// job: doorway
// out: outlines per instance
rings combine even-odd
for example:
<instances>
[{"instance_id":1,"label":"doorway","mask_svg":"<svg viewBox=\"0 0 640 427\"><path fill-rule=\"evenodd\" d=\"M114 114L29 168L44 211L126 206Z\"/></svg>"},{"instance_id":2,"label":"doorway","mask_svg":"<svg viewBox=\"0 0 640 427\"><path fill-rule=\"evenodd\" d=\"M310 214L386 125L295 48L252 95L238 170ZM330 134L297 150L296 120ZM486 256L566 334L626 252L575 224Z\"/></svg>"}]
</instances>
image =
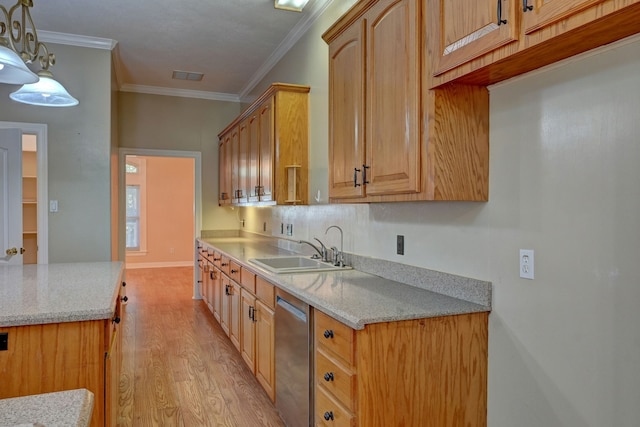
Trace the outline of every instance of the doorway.
<instances>
[{"instance_id":1,"label":"doorway","mask_svg":"<svg viewBox=\"0 0 640 427\"><path fill-rule=\"evenodd\" d=\"M47 124L12 122L0 122L0 129L18 129L22 135L22 146L21 159L23 163L22 185L21 194L22 192L23 227L22 246L27 251L23 257L23 263L29 263L48 264L48 168L47 145Z\"/></svg>"},{"instance_id":2,"label":"doorway","mask_svg":"<svg viewBox=\"0 0 640 427\"><path fill-rule=\"evenodd\" d=\"M193 245L201 227L201 152L120 148L119 153L118 217L117 238L119 259L125 261L128 269L133 268L168 267L187 265L195 266ZM183 256L186 233L190 254ZM178 210L171 203L182 203L182 209ZM190 218L180 220L185 214L185 207ZM180 222L190 224L186 229ZM172 233L181 233L179 239ZM185 189L192 194L185 194Z\"/></svg>"}]
</instances>

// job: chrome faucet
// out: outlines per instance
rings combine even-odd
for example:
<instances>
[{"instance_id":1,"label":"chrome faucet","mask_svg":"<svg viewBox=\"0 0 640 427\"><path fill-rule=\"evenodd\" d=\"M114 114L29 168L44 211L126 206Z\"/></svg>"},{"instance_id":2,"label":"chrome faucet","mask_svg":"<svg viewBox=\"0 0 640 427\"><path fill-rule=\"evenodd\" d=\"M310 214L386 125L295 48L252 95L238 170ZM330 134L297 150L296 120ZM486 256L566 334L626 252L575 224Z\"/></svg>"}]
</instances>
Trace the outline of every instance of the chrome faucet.
<instances>
[{"instance_id":1,"label":"chrome faucet","mask_svg":"<svg viewBox=\"0 0 640 427\"><path fill-rule=\"evenodd\" d=\"M334 260L333 261L336 266L344 267L345 265L344 261L343 242L343 230L339 226L335 225L331 225L325 230L325 236L331 228L335 228L339 230L340 234L340 249L338 252L335 247L332 247Z\"/></svg>"},{"instance_id":2,"label":"chrome faucet","mask_svg":"<svg viewBox=\"0 0 640 427\"><path fill-rule=\"evenodd\" d=\"M321 245L321 249L317 247L317 246L310 242L305 240L299 240L298 243L301 244L303 243L308 245L312 247L317 253L312 256L312 258L317 259L321 259L322 261L326 261L327 255L326 247L324 245L319 239L315 238Z\"/></svg>"}]
</instances>

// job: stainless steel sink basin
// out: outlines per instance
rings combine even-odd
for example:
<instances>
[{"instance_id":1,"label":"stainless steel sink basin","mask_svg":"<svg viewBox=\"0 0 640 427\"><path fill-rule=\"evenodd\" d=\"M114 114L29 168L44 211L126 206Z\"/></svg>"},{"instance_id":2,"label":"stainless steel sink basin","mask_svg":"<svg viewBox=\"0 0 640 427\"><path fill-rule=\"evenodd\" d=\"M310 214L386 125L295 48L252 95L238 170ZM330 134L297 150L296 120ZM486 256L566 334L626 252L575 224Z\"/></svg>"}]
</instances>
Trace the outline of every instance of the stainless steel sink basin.
<instances>
[{"instance_id":1,"label":"stainless steel sink basin","mask_svg":"<svg viewBox=\"0 0 640 427\"><path fill-rule=\"evenodd\" d=\"M281 256L277 257L255 258L249 259L249 262L274 273L294 273L313 272L334 271L351 269L351 267L344 267L334 266L333 264L314 259L307 256Z\"/></svg>"}]
</instances>

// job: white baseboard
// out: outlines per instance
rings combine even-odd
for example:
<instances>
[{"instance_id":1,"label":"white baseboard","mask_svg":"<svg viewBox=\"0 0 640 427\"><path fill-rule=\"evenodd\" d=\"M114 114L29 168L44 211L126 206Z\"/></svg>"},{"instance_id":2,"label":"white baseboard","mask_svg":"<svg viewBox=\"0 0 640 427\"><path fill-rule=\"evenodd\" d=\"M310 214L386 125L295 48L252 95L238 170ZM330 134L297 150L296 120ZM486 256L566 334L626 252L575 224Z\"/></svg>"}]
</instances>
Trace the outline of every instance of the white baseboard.
<instances>
[{"instance_id":1,"label":"white baseboard","mask_svg":"<svg viewBox=\"0 0 640 427\"><path fill-rule=\"evenodd\" d=\"M194 267L194 261L178 261L176 262L159 262L137 263L126 263L126 269L133 269L152 268L156 268L179 267Z\"/></svg>"}]
</instances>

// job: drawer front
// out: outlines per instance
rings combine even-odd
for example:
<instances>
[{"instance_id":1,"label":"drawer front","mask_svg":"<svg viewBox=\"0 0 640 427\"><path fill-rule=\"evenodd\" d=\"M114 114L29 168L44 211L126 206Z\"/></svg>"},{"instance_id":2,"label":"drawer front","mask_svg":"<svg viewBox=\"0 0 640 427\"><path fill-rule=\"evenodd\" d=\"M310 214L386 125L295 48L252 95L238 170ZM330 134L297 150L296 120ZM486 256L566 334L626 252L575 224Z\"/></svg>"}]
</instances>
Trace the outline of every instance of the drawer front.
<instances>
[{"instance_id":1,"label":"drawer front","mask_svg":"<svg viewBox=\"0 0 640 427\"><path fill-rule=\"evenodd\" d=\"M240 273L241 269L240 265L230 260L229 265L229 274L228 272L229 277L237 283L240 283Z\"/></svg>"},{"instance_id":2,"label":"drawer front","mask_svg":"<svg viewBox=\"0 0 640 427\"><path fill-rule=\"evenodd\" d=\"M337 427L356 427L356 419L353 414L334 399L320 387L316 387L316 399L315 412L316 426Z\"/></svg>"},{"instance_id":3,"label":"drawer front","mask_svg":"<svg viewBox=\"0 0 640 427\"><path fill-rule=\"evenodd\" d=\"M354 411L355 407L356 380L356 376L350 369L343 366L338 362L332 359L321 350L316 352L316 366L315 373L316 383L324 387L330 392L349 410Z\"/></svg>"},{"instance_id":4,"label":"drawer front","mask_svg":"<svg viewBox=\"0 0 640 427\"><path fill-rule=\"evenodd\" d=\"M240 282L243 287L250 292L255 295L256 293L256 275L250 271L245 268L241 268L240 273Z\"/></svg>"},{"instance_id":5,"label":"drawer front","mask_svg":"<svg viewBox=\"0 0 640 427\"><path fill-rule=\"evenodd\" d=\"M221 261L220 268L225 274L229 275L230 267L230 260L229 258L225 256L221 256Z\"/></svg>"},{"instance_id":6,"label":"drawer front","mask_svg":"<svg viewBox=\"0 0 640 427\"><path fill-rule=\"evenodd\" d=\"M268 282L264 279L259 276L256 276L256 295L258 299L259 299L269 307L275 310L275 286Z\"/></svg>"},{"instance_id":7,"label":"drawer front","mask_svg":"<svg viewBox=\"0 0 640 427\"><path fill-rule=\"evenodd\" d=\"M351 366L354 364L354 330L338 321L315 309L315 338L317 343L333 352Z\"/></svg>"}]
</instances>

